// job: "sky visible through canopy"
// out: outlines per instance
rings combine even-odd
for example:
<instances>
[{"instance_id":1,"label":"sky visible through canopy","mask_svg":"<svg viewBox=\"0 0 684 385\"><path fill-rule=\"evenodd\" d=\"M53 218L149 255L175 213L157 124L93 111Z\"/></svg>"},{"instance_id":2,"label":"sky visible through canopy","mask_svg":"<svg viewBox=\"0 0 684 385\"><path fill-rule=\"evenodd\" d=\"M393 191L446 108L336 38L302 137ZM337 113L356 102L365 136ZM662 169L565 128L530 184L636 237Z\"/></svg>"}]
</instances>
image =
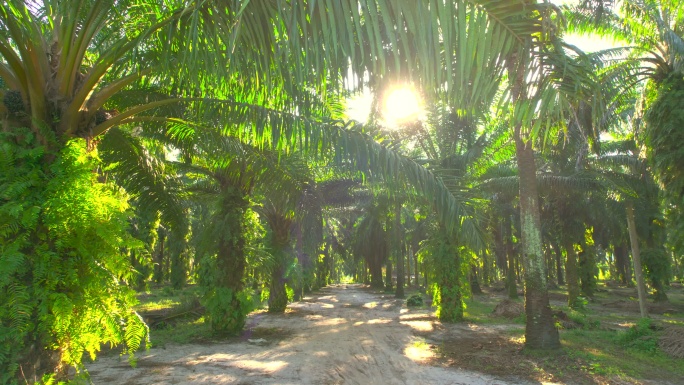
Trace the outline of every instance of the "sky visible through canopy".
<instances>
[{"instance_id":1,"label":"sky visible through canopy","mask_svg":"<svg viewBox=\"0 0 684 385\"><path fill-rule=\"evenodd\" d=\"M615 41L593 34L578 35L580 34L568 34L564 37L566 42L576 46L587 53L594 52L624 45ZM349 118L364 123L367 121L371 111L373 99L373 93L367 89L349 98L347 102L347 114ZM394 104L399 104L403 108L413 109L410 104L416 102L420 103L420 95L413 96L403 92L401 96L392 95ZM551 0L551 3L558 5L571 5L578 2L578 0ZM390 116L384 116L384 121L389 127L397 124ZM383 105L383 114L388 115L397 109L390 108ZM395 85L387 88L399 88L403 89L410 86L404 85ZM419 109L419 106L414 107Z\"/></svg>"}]
</instances>

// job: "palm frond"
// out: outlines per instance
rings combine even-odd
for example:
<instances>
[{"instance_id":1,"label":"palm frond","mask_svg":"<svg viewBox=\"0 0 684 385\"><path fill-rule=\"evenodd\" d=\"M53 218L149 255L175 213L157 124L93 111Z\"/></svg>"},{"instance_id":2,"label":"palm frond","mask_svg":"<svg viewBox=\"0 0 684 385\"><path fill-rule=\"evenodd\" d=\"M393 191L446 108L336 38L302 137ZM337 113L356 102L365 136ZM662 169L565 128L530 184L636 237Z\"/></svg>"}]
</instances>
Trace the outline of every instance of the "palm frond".
<instances>
[{"instance_id":1,"label":"palm frond","mask_svg":"<svg viewBox=\"0 0 684 385\"><path fill-rule=\"evenodd\" d=\"M111 175L115 178L117 183L123 187L138 200L138 205L161 212L164 222L180 228L185 225L186 217L183 211L182 200L177 181L166 171L163 164L150 154L142 143L140 139L118 128L113 128L104 136L98 146L99 153L103 161L109 165L106 169L106 173Z\"/></svg>"}]
</instances>

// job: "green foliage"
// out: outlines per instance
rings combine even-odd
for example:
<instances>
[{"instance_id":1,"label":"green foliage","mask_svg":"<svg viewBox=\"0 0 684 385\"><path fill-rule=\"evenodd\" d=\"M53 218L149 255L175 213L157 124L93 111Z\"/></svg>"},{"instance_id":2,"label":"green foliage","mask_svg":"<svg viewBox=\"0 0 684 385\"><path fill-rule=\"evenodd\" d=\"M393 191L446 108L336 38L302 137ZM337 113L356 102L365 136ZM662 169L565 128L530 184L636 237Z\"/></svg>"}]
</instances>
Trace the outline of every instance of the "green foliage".
<instances>
[{"instance_id":1,"label":"green foliage","mask_svg":"<svg viewBox=\"0 0 684 385\"><path fill-rule=\"evenodd\" d=\"M176 289L181 289L186 284L187 280L188 266L190 257L189 240L190 233L187 231L184 235L182 230L171 231L169 238L169 249L171 261L170 277L171 285Z\"/></svg>"},{"instance_id":2,"label":"green foliage","mask_svg":"<svg viewBox=\"0 0 684 385\"><path fill-rule=\"evenodd\" d=\"M665 286L668 284L672 274L672 262L669 256L662 247L656 247L654 248L646 248L642 250L641 255L643 266L647 277L651 285L654 289L654 299L657 301L667 300L667 296L665 292Z\"/></svg>"},{"instance_id":3,"label":"green foliage","mask_svg":"<svg viewBox=\"0 0 684 385\"><path fill-rule=\"evenodd\" d=\"M95 170L98 164L95 156L86 152L84 141L70 141L57 155L43 154L43 148L35 143L30 132L18 129L15 134L0 133L0 221L3 225L0 232L0 304L0 367L7 368L0 376L0 383L13 382L20 364L23 371L39 376L57 367L63 370L69 365L80 368L83 354L88 353L93 359L103 343L124 344L123 353L133 353L147 336L147 327L131 308L137 302L133 292L121 284L132 278L130 259L122 250L138 249L141 245L126 232L128 226L126 197L110 185L98 182ZM43 365L31 373L33 364L42 361Z\"/></svg>"},{"instance_id":4,"label":"green foliage","mask_svg":"<svg viewBox=\"0 0 684 385\"><path fill-rule=\"evenodd\" d=\"M462 257L463 249L456 246L444 227L438 229L429 239L421 243L421 248L418 252L420 257L430 264L434 278L433 289L433 306L437 306L436 315L442 321L449 322L462 321L464 316L464 299L468 293L467 275L470 264Z\"/></svg>"},{"instance_id":5,"label":"green foliage","mask_svg":"<svg viewBox=\"0 0 684 385\"><path fill-rule=\"evenodd\" d=\"M573 322L577 324L580 328L588 330L597 330L600 326L600 320L596 319L590 318L583 312L572 308L568 308L566 313L569 319ZM582 297L579 298L582 299Z\"/></svg>"},{"instance_id":6,"label":"green foliage","mask_svg":"<svg viewBox=\"0 0 684 385\"><path fill-rule=\"evenodd\" d=\"M646 106L647 110L644 119L646 123L644 134L646 145L648 152L647 157L659 182L669 206L667 214L668 218L668 236L671 243L680 251L684 246L684 222L681 218L684 207L684 149L681 145L684 141L684 76L680 73L673 73L660 83L652 83L651 103ZM655 273L663 269L653 264L653 269ZM675 251L675 255L682 254Z\"/></svg>"},{"instance_id":7,"label":"green foliage","mask_svg":"<svg viewBox=\"0 0 684 385\"><path fill-rule=\"evenodd\" d=\"M653 354L658 351L658 339L655 331L653 328L652 320L648 318L641 318L634 326L630 327L627 331L623 332L618 335L618 340L622 345L639 351Z\"/></svg>"},{"instance_id":8,"label":"green foliage","mask_svg":"<svg viewBox=\"0 0 684 385\"><path fill-rule=\"evenodd\" d=\"M644 117L646 122L645 138L649 151L648 158L653 166L657 176L665 190L671 198L681 199L684 189L684 148L680 145L684 140L684 77L680 74L673 74L660 84L656 91L655 100L648 106L648 110Z\"/></svg>"},{"instance_id":9,"label":"green foliage","mask_svg":"<svg viewBox=\"0 0 684 385\"><path fill-rule=\"evenodd\" d=\"M588 298L592 298L597 288L597 281L598 271L596 257L596 248L593 244L590 230L587 230L586 235L587 241L583 244L582 249L578 254L578 270L581 286L581 291L584 296Z\"/></svg>"},{"instance_id":10,"label":"green foliage","mask_svg":"<svg viewBox=\"0 0 684 385\"><path fill-rule=\"evenodd\" d=\"M263 287L260 296L260 301L263 305L263 303L267 303L268 300L270 295L270 291L268 287Z\"/></svg>"},{"instance_id":11,"label":"green foliage","mask_svg":"<svg viewBox=\"0 0 684 385\"><path fill-rule=\"evenodd\" d=\"M244 290L244 273L246 262L247 249L260 233L262 229L254 212L248 208L249 200L239 189L228 185L214 200L216 210L202 236L201 248L203 257L199 260L199 281L202 301L207 311L207 318L214 332L225 334L234 334L241 330L245 323L247 314L254 308L252 295Z\"/></svg>"},{"instance_id":12,"label":"green foliage","mask_svg":"<svg viewBox=\"0 0 684 385\"><path fill-rule=\"evenodd\" d=\"M586 297L580 296L579 295L570 307L576 311L577 311L581 312L586 310L588 305L589 301Z\"/></svg>"},{"instance_id":13,"label":"green foliage","mask_svg":"<svg viewBox=\"0 0 684 385\"><path fill-rule=\"evenodd\" d=\"M609 330L601 330L573 329L562 333L563 343L569 357L580 358L588 364L580 369L596 374L607 373L620 373L621 380L636 382L646 379L653 379L655 383L668 383L674 378L680 378L684 373L684 367L679 360L669 357L664 354L631 348L626 348L620 339L629 332L617 332Z\"/></svg>"},{"instance_id":14,"label":"green foliage","mask_svg":"<svg viewBox=\"0 0 684 385\"><path fill-rule=\"evenodd\" d=\"M413 294L407 298L406 303L407 307L418 307L423 306L424 303L422 295L418 293L414 294Z\"/></svg>"},{"instance_id":15,"label":"green foliage","mask_svg":"<svg viewBox=\"0 0 684 385\"><path fill-rule=\"evenodd\" d=\"M244 327L246 320L246 315L253 310L253 298L247 293L243 291L236 293L228 287L213 287L205 291L205 299L203 302L210 320L212 330L219 333L233 334L239 331Z\"/></svg>"},{"instance_id":16,"label":"green foliage","mask_svg":"<svg viewBox=\"0 0 684 385\"><path fill-rule=\"evenodd\" d=\"M294 289L292 288L288 285L285 286L286 294L288 302L293 302L294 300Z\"/></svg>"}]
</instances>

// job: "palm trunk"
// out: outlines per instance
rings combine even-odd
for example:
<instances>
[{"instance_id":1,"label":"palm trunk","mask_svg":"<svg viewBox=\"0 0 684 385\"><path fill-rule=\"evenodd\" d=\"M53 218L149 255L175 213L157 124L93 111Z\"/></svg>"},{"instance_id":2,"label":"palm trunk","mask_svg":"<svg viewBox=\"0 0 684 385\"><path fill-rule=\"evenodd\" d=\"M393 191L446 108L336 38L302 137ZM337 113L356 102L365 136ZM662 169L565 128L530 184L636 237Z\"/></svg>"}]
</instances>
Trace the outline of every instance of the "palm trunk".
<instances>
[{"instance_id":1,"label":"palm trunk","mask_svg":"<svg viewBox=\"0 0 684 385\"><path fill-rule=\"evenodd\" d=\"M394 245L393 249L397 263L397 284L395 294L395 298L404 298L404 258L402 254L401 229L401 209L402 205L400 203L395 206L393 231Z\"/></svg>"},{"instance_id":2,"label":"palm trunk","mask_svg":"<svg viewBox=\"0 0 684 385\"><path fill-rule=\"evenodd\" d=\"M414 268L415 276L414 280L416 287L420 286L419 266L418 255L419 254L415 253L413 247L411 246L410 250L414 260Z\"/></svg>"},{"instance_id":3,"label":"palm trunk","mask_svg":"<svg viewBox=\"0 0 684 385\"><path fill-rule=\"evenodd\" d=\"M640 252L634 216L633 204L629 200L626 204L626 213L628 225L628 229L631 243L635 277L637 282L637 289L640 312L642 318L648 317L648 313L646 301L646 293L642 267L641 264Z\"/></svg>"},{"instance_id":4,"label":"palm trunk","mask_svg":"<svg viewBox=\"0 0 684 385\"><path fill-rule=\"evenodd\" d=\"M393 290L393 282L392 277L393 273L392 268L392 259L389 255L386 260L385 267L385 288L388 292L389 291Z\"/></svg>"},{"instance_id":5,"label":"palm trunk","mask_svg":"<svg viewBox=\"0 0 684 385\"><path fill-rule=\"evenodd\" d=\"M577 255L572 242L566 241L564 246L566 250L567 259L566 260L566 279L568 291L568 306L575 309L578 305L578 300L580 293Z\"/></svg>"},{"instance_id":6,"label":"palm trunk","mask_svg":"<svg viewBox=\"0 0 684 385\"><path fill-rule=\"evenodd\" d=\"M503 226L499 221L499 217L497 214L493 214L492 235L494 243L494 251L496 258L496 265L503 274L505 276L507 276L508 268L507 264L506 249L504 243L504 236L505 232L501 230Z\"/></svg>"},{"instance_id":7,"label":"palm trunk","mask_svg":"<svg viewBox=\"0 0 684 385\"><path fill-rule=\"evenodd\" d=\"M555 276L555 260L553 257L553 253L551 247L547 244L544 250L545 250L545 255L547 270L547 281L550 287L556 287Z\"/></svg>"},{"instance_id":8,"label":"palm trunk","mask_svg":"<svg viewBox=\"0 0 684 385\"><path fill-rule=\"evenodd\" d=\"M516 280L516 268L515 253L513 249L512 238L512 234L510 216L506 215L504 219L505 249L508 265L506 272L506 286L509 299L518 299Z\"/></svg>"},{"instance_id":9,"label":"palm trunk","mask_svg":"<svg viewBox=\"0 0 684 385\"><path fill-rule=\"evenodd\" d=\"M221 217L224 221L223 231L218 240L216 267L213 283L206 302L208 313L212 328L215 332L230 333L235 333L243 328L246 318L246 312L240 298L244 284L243 279L246 265L245 254L244 219L249 202L246 196L237 188L227 187L223 194L223 200L221 210Z\"/></svg>"},{"instance_id":10,"label":"palm trunk","mask_svg":"<svg viewBox=\"0 0 684 385\"><path fill-rule=\"evenodd\" d=\"M554 243L553 242L552 247L554 251L556 260L556 267L557 271L556 273L557 283L560 287L560 285L564 285L565 283L563 276L562 263L562 256L561 251L558 245L559 244Z\"/></svg>"},{"instance_id":11,"label":"palm trunk","mask_svg":"<svg viewBox=\"0 0 684 385\"><path fill-rule=\"evenodd\" d=\"M382 270L382 262L378 260L375 260L371 262L373 263L369 263L370 275L370 286L376 289L383 289ZM375 258L378 259L380 258Z\"/></svg>"},{"instance_id":12,"label":"palm trunk","mask_svg":"<svg viewBox=\"0 0 684 385\"><path fill-rule=\"evenodd\" d=\"M160 284L163 282L164 275L163 272L163 266L165 245L166 233L164 230L159 230L159 247L158 252L155 256L155 261L153 277L155 283Z\"/></svg>"},{"instance_id":13,"label":"palm trunk","mask_svg":"<svg viewBox=\"0 0 684 385\"><path fill-rule=\"evenodd\" d=\"M411 261L410 248L403 248L402 250L404 251L406 258L406 270L407 272L406 277L406 287L410 287L412 283L411 276Z\"/></svg>"},{"instance_id":14,"label":"palm trunk","mask_svg":"<svg viewBox=\"0 0 684 385\"><path fill-rule=\"evenodd\" d=\"M616 266L617 274L619 278L620 282L626 285L631 286L632 282L631 278L631 269L629 261L629 255L628 246L622 243L615 244L613 249L614 253L614 261Z\"/></svg>"},{"instance_id":15,"label":"palm trunk","mask_svg":"<svg viewBox=\"0 0 684 385\"><path fill-rule=\"evenodd\" d=\"M286 309L288 300L286 288L286 268L290 260L289 256L286 250L289 244L289 238L291 221L286 218L276 214L269 218L270 226L272 231L271 244L271 249L275 259L276 265L272 271L269 289L268 310L269 313L283 313Z\"/></svg>"},{"instance_id":16,"label":"palm trunk","mask_svg":"<svg viewBox=\"0 0 684 385\"><path fill-rule=\"evenodd\" d=\"M437 254L433 256L436 265L435 267L436 283L438 287L440 300L437 311L439 320L445 322L454 322L463 320L464 307L462 291L463 282L462 261L458 247L455 243L452 236L446 230L445 225L440 226L440 235L443 246Z\"/></svg>"},{"instance_id":17,"label":"palm trunk","mask_svg":"<svg viewBox=\"0 0 684 385\"><path fill-rule=\"evenodd\" d=\"M171 232L169 240L170 268L170 280L171 284L174 289L181 289L187 283L188 247L188 238L190 229L189 228L184 231L177 228Z\"/></svg>"},{"instance_id":18,"label":"palm trunk","mask_svg":"<svg viewBox=\"0 0 684 385\"><path fill-rule=\"evenodd\" d=\"M476 266L475 265L471 265L470 274L470 282L471 292L474 294L482 294L483 292L481 288L478 276L478 271Z\"/></svg>"},{"instance_id":19,"label":"palm trunk","mask_svg":"<svg viewBox=\"0 0 684 385\"><path fill-rule=\"evenodd\" d=\"M271 278L269 287L268 310L269 313L284 313L287 306L288 299L285 284L285 269L283 263L278 263L271 273ZM283 259L280 255L279 259Z\"/></svg>"},{"instance_id":20,"label":"palm trunk","mask_svg":"<svg viewBox=\"0 0 684 385\"><path fill-rule=\"evenodd\" d=\"M541 224L539 214L538 196L534 155L531 142L524 143L520 135L520 127L516 127L516 153L519 172L521 232L522 244L522 259L524 268L525 300L526 319L525 346L534 349L560 349L560 343L558 331L555 326L549 302L546 279L546 269L541 238Z\"/></svg>"}]
</instances>

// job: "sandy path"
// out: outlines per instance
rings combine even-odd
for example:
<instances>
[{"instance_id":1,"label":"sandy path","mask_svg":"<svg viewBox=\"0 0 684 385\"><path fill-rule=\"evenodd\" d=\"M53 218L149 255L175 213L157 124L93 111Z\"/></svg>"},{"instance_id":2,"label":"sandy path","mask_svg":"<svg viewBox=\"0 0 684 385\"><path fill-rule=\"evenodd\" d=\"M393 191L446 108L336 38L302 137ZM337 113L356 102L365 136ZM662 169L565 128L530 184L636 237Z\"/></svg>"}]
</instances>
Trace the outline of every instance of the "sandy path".
<instances>
[{"instance_id":1,"label":"sandy path","mask_svg":"<svg viewBox=\"0 0 684 385\"><path fill-rule=\"evenodd\" d=\"M415 343L420 340L413 335L413 331L426 332L432 331L433 323L426 310L411 310L402 305L403 301L366 291L355 285L339 285L326 288L301 302L290 305L291 312L284 315L255 314L250 317L247 330L277 330L275 334L261 343L248 342L249 334L241 340L212 344L171 345L140 354L137 368L131 368L124 359L117 357L105 357L88 366L94 384L484 384L512 384L486 375L446 368L429 366L423 362L433 354L424 344Z\"/></svg>"}]
</instances>

